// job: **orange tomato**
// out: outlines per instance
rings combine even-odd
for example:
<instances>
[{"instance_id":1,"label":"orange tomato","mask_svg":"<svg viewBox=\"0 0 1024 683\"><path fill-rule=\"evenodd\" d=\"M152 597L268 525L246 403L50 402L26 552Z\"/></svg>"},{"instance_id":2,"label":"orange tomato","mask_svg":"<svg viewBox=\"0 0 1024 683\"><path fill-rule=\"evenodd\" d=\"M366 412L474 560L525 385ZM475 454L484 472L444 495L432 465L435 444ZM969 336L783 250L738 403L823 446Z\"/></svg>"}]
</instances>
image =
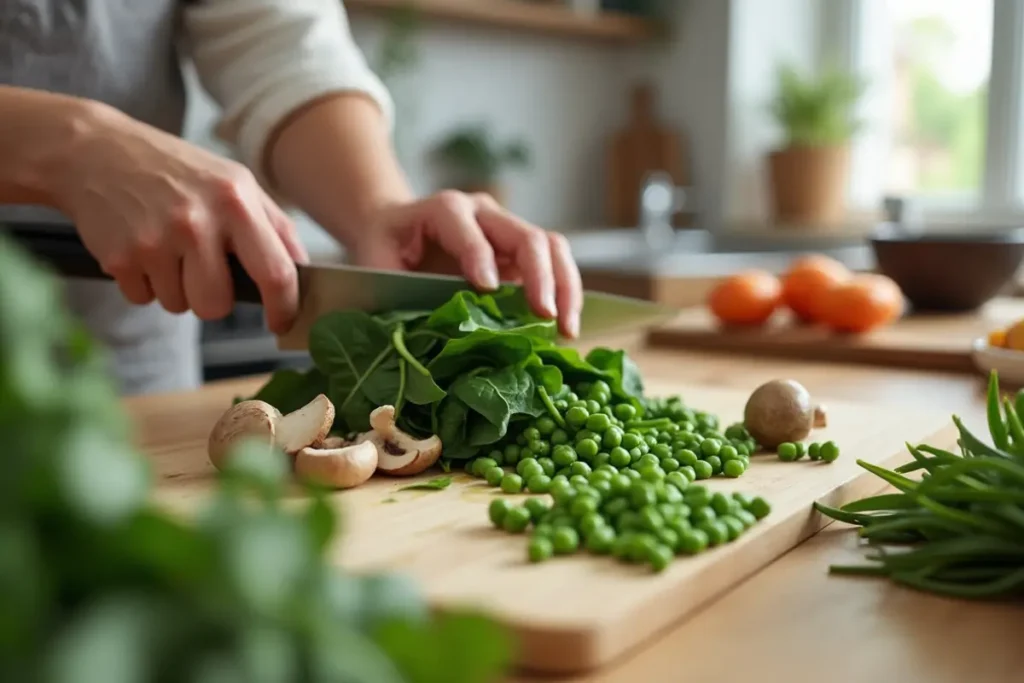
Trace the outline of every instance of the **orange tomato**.
<instances>
[{"instance_id":1,"label":"orange tomato","mask_svg":"<svg viewBox=\"0 0 1024 683\"><path fill-rule=\"evenodd\" d=\"M880 274L865 273L854 275L847 281L833 287L824 301L824 322L835 331L858 333L865 332L889 323L899 318L904 310L904 296L898 285L888 277Z\"/></svg>"},{"instance_id":2,"label":"orange tomato","mask_svg":"<svg viewBox=\"0 0 1024 683\"><path fill-rule=\"evenodd\" d=\"M1006 329L1002 346L1007 349L1020 351L1024 349L1024 321L1019 321Z\"/></svg>"},{"instance_id":3,"label":"orange tomato","mask_svg":"<svg viewBox=\"0 0 1024 683\"><path fill-rule=\"evenodd\" d=\"M1002 329L997 329L990 332L988 336L988 342L990 346L997 347L1006 347L1007 343L1007 331Z\"/></svg>"},{"instance_id":4,"label":"orange tomato","mask_svg":"<svg viewBox=\"0 0 1024 683\"><path fill-rule=\"evenodd\" d=\"M760 270L747 270L733 275L719 283L709 294L708 305L713 315L723 323L734 325L760 325L768 320L781 303L782 285L773 274Z\"/></svg>"},{"instance_id":5,"label":"orange tomato","mask_svg":"<svg viewBox=\"0 0 1024 683\"><path fill-rule=\"evenodd\" d=\"M782 277L783 299L786 306L792 310L796 317L807 323L820 322L824 314L823 308L829 292L833 287L849 280L852 275L851 271L839 261L823 255L810 255L795 259Z\"/></svg>"}]
</instances>

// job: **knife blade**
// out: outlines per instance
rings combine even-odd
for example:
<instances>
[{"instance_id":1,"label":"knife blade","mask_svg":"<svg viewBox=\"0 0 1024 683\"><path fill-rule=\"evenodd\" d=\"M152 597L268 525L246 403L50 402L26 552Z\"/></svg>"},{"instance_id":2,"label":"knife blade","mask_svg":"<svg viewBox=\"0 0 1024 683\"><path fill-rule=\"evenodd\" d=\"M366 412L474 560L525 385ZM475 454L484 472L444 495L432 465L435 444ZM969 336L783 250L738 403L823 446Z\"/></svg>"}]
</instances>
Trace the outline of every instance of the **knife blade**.
<instances>
[{"instance_id":1,"label":"knife blade","mask_svg":"<svg viewBox=\"0 0 1024 683\"><path fill-rule=\"evenodd\" d=\"M396 310L431 310L445 303L457 292L473 288L465 279L457 276L380 270L348 265L328 264L312 264L297 266L300 292L300 310L289 332L276 336L278 348L282 350L306 350L309 328L322 314L342 310L360 310L371 314ZM2 231L39 259L64 276L94 279L112 279L86 248L72 226L48 224L7 223ZM586 291L581 315L580 336L584 339L605 335L620 330L645 328L676 316L677 310L651 301L592 291ZM261 300L258 287L233 254L228 254L228 260L236 301L259 304Z\"/></svg>"}]
</instances>

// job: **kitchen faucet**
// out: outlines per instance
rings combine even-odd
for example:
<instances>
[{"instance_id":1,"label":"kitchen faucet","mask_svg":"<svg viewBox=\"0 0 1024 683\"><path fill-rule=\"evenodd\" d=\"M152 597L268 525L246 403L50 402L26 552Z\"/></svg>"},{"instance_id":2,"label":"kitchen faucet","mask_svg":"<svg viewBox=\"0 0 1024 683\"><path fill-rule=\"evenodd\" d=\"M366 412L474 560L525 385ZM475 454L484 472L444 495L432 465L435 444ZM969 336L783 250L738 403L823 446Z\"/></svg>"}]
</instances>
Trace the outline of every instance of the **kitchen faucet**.
<instances>
[{"instance_id":1,"label":"kitchen faucet","mask_svg":"<svg viewBox=\"0 0 1024 683\"><path fill-rule=\"evenodd\" d=\"M676 186L671 175L663 171L654 171L647 175L640 190L639 213L639 227L649 246L654 249L663 248L675 241L676 233L672 220L675 213L685 208L690 204L689 189Z\"/></svg>"}]
</instances>

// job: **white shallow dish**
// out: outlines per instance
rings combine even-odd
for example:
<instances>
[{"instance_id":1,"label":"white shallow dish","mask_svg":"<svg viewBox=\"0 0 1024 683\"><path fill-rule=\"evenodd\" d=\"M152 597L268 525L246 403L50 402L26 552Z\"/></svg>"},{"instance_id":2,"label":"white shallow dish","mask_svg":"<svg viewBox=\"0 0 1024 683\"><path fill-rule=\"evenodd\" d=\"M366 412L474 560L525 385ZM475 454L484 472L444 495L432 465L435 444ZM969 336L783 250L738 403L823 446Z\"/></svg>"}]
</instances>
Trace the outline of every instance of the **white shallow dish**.
<instances>
[{"instance_id":1,"label":"white shallow dish","mask_svg":"<svg viewBox=\"0 0 1024 683\"><path fill-rule=\"evenodd\" d=\"M972 358L977 369L984 375L988 376L993 369L997 372L1001 384L1024 385L1024 351L1011 350L990 346L986 338L976 338L973 343Z\"/></svg>"}]
</instances>

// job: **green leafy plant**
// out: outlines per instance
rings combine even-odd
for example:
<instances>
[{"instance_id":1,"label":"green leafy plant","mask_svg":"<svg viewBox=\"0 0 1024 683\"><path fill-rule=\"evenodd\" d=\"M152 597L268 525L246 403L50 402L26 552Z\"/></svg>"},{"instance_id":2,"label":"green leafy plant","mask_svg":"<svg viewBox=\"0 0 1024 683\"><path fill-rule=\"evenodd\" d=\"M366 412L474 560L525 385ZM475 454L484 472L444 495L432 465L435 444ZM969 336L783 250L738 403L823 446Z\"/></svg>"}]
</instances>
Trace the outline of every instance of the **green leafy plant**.
<instances>
[{"instance_id":1,"label":"green leafy plant","mask_svg":"<svg viewBox=\"0 0 1024 683\"><path fill-rule=\"evenodd\" d=\"M864 89L864 82L848 72L832 67L825 67L821 73L813 76L802 76L792 65L781 65L778 70L778 90L770 106L770 110L783 131L786 145L812 147L842 144L849 140L859 129L861 124L854 116L853 110Z\"/></svg>"},{"instance_id":2,"label":"green leafy plant","mask_svg":"<svg viewBox=\"0 0 1024 683\"><path fill-rule=\"evenodd\" d=\"M4 445L4 471L0 485L0 680L57 683L211 683L215 681L274 681L280 683L482 683L495 680L510 661L510 642L503 630L484 617L466 611L433 617L414 586L399 574L350 575L337 571L325 557L339 525L332 506L319 490L309 489L302 509L284 503L289 478L283 455L244 447L232 455L206 508L188 521L150 502L152 480L148 461L133 450L127 420L105 371L102 353L61 306L56 281L0 234L0 440ZM285 375L273 388L284 398L303 376Z\"/></svg>"},{"instance_id":3,"label":"green leafy plant","mask_svg":"<svg viewBox=\"0 0 1024 683\"><path fill-rule=\"evenodd\" d=\"M495 184L502 170L507 167L527 167L530 162L529 151L523 142L515 141L504 144L498 143L484 125L471 125L457 130L448 135L435 149L435 156L442 163L454 171L460 184L471 184L479 186L487 186Z\"/></svg>"}]
</instances>

